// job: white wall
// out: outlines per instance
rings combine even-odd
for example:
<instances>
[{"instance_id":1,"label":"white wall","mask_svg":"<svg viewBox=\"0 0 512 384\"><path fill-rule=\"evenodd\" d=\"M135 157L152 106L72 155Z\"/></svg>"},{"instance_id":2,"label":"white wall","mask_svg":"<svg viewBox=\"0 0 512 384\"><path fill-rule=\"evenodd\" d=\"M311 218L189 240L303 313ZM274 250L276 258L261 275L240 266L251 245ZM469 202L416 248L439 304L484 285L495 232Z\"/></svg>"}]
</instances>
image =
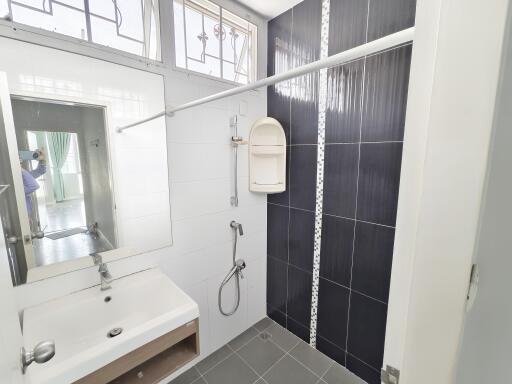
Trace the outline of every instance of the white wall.
<instances>
[{"instance_id":1,"label":"white wall","mask_svg":"<svg viewBox=\"0 0 512 384\"><path fill-rule=\"evenodd\" d=\"M484 182L498 79L501 50L508 0L485 2L476 0L441 0L437 45L429 60L434 60L434 70L431 85L431 99L422 106L429 112L422 120L427 123L424 140L415 142L421 157L413 161L421 161L414 181L419 186L413 195L404 195L404 189L400 191L396 244L397 249L409 252L400 254L400 261L409 258L409 269L398 270L393 266L392 291L389 310L400 309L405 319L402 323L400 351L396 351L395 358L401 373L400 382L416 384L431 383L452 383L455 378L455 363L463 318L468 280L477 231L480 205ZM414 215L405 222L400 220L400 215L406 215L408 207L412 207ZM404 168L415 157L410 149L408 157L404 148ZM426 85L417 78L411 77L411 87ZM413 243L404 248L399 242L412 239ZM406 132L416 128L424 129L421 125L406 126Z\"/></svg>"},{"instance_id":2,"label":"white wall","mask_svg":"<svg viewBox=\"0 0 512 384\"><path fill-rule=\"evenodd\" d=\"M173 231L173 246L111 263L109 268L115 278L149 267L160 267L199 304L201 316L200 323L202 358L266 315L266 196L248 193L247 148L240 149L240 205L237 209L230 206L232 161L231 155L229 117L239 111L240 105L248 110L246 115L240 117L240 134L247 138L251 122L266 114L266 92L251 92L235 98L227 99L181 113L167 120L167 136L168 160L158 159L158 167L169 167ZM24 72L16 69L25 65L11 58L10 77L12 83L22 85L20 78L52 85L61 84L60 91L71 94L94 81L99 72L89 69L95 60L40 47L29 46L25 43L1 39L2 46L31 56L30 61L36 63ZM125 122L132 122L161 108L162 100L156 100L151 109L141 108L139 103L146 102L152 83L139 77L139 71L99 62L104 76L105 87L100 89L117 100L115 115ZM143 213L140 203L134 198L129 201L124 197L133 189L142 190L152 182L152 170L146 167L146 174L140 174L142 165L130 152L129 148L139 142L147 142L153 137L155 127L142 126L123 133L121 138L127 146L117 152L117 160L131 158L125 164L123 179L116 186L118 197L134 217ZM15 288L20 309L99 283L99 277L95 268L90 268ZM231 265L232 234L229 224L232 219L243 223L245 235L239 240L238 255L248 261L242 282L242 303L237 314L229 318L222 317L217 308L217 288ZM199 77L175 73L167 78L166 96L169 104L177 104L225 89L227 85ZM160 230L160 221L143 222L136 228L150 239L152 232ZM70 81L57 83L61 73L69 70L70 65L88 68L85 72L77 71ZM157 197L150 199L157 211L161 206ZM51 67L47 62L56 58L62 61ZM229 291L226 298L233 297L234 291ZM6 65L0 62L0 71ZM39 52L43 57L34 57ZM156 182L167 182L167 178ZM46 73L39 76L38 71Z\"/></svg>"},{"instance_id":3,"label":"white wall","mask_svg":"<svg viewBox=\"0 0 512 384\"><path fill-rule=\"evenodd\" d=\"M512 59L511 14L509 9L508 25L504 47L504 55L494 125L494 135L490 153L486 192L483 199L479 238L474 260L479 266L480 277L478 293L472 310L467 314L461 347L456 381L460 384L503 383L510 382L510 348L512 344L512 304L510 297L512 282L510 275L512 268L512 260L510 246L510 219L512 215L512 205L510 201L512 194L512 184L510 176L510 167L512 163L512 152L509 147L512 142L512 110L509 105L512 98Z\"/></svg>"}]
</instances>

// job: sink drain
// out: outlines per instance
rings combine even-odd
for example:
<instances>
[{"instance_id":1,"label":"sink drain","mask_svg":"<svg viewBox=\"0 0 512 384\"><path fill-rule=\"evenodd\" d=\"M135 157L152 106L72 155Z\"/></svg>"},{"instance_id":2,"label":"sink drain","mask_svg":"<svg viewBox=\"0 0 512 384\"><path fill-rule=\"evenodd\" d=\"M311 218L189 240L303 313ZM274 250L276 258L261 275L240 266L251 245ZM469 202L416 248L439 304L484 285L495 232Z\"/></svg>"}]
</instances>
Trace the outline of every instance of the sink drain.
<instances>
[{"instance_id":1,"label":"sink drain","mask_svg":"<svg viewBox=\"0 0 512 384\"><path fill-rule=\"evenodd\" d=\"M107 337L112 338L117 336L122 333L123 329L119 327L118 328L114 328L110 330L107 334Z\"/></svg>"}]
</instances>

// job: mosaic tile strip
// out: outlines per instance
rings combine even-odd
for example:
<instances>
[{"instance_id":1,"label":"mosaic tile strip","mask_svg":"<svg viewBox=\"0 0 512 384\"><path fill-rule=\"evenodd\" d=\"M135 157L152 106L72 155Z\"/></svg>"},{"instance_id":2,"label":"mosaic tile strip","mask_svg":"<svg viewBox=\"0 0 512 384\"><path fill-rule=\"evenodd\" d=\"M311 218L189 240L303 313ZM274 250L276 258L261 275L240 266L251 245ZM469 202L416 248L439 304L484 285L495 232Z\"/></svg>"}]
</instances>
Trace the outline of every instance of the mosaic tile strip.
<instances>
[{"instance_id":1,"label":"mosaic tile strip","mask_svg":"<svg viewBox=\"0 0 512 384\"><path fill-rule=\"evenodd\" d=\"M318 301L319 274L320 270L321 237L322 229L323 199L324 177L325 137L325 129L327 98L327 69L321 69L319 75L318 135L317 161L316 197L315 220L314 243L311 310L310 333L310 345L316 348L317 323ZM328 58L329 22L330 0L322 0L321 38L320 45L320 59Z\"/></svg>"}]
</instances>

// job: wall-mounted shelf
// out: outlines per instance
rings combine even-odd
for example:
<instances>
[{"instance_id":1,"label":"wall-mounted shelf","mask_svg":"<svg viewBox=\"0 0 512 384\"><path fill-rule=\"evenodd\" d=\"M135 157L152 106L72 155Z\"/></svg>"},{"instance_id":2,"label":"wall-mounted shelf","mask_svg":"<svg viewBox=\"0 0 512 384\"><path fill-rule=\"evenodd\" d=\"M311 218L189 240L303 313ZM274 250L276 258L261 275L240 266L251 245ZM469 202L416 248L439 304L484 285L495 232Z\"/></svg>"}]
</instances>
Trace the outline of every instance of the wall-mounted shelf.
<instances>
[{"instance_id":1,"label":"wall-mounted shelf","mask_svg":"<svg viewBox=\"0 0 512 384\"><path fill-rule=\"evenodd\" d=\"M274 193L279 193L286 190L286 138L281 124L274 118L265 117L258 120L253 124L249 139L249 190L253 192Z\"/></svg>"}]
</instances>

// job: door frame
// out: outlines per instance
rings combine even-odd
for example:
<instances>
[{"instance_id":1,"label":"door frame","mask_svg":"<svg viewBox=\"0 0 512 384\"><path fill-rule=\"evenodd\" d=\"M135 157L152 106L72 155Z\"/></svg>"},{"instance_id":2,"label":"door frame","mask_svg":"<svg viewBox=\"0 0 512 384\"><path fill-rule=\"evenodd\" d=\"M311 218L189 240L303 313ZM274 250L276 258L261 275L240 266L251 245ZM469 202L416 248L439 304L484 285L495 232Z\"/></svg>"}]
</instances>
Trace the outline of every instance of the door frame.
<instances>
[{"instance_id":1,"label":"door frame","mask_svg":"<svg viewBox=\"0 0 512 384\"><path fill-rule=\"evenodd\" d=\"M404 143L402 170L386 334L384 364L400 369L400 382L419 384L435 382L444 384L454 382L458 349L465 310L465 304L472 258L474 253L491 136L508 0L497 0L491 3L477 0L418 0Z\"/></svg>"},{"instance_id":2,"label":"door frame","mask_svg":"<svg viewBox=\"0 0 512 384\"><path fill-rule=\"evenodd\" d=\"M27 211L22 177L15 177L15 175L21 175L21 166L19 161L17 141L16 140L15 128L9 89L7 74L4 72L0 72L0 99L2 114L4 119L4 126L10 162L13 183L12 187L14 190L16 198L16 206L21 229L21 235L26 262L27 266L27 270L36 267L32 243L31 232L28 216L22 213Z\"/></svg>"}]
</instances>

